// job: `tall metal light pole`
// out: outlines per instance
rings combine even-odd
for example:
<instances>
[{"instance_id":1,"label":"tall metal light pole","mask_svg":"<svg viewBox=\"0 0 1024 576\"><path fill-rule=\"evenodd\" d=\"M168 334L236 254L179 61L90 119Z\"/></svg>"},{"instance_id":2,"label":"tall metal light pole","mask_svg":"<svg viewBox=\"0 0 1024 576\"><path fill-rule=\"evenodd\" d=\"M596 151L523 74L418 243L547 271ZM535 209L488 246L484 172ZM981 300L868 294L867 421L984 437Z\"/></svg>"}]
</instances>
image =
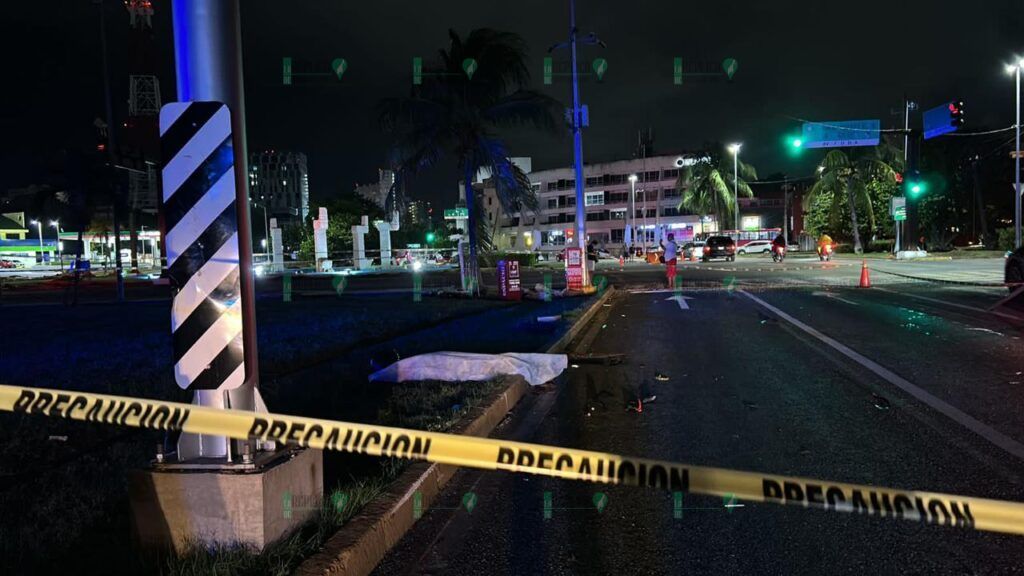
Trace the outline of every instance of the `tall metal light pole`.
<instances>
[{"instance_id":1,"label":"tall metal light pole","mask_svg":"<svg viewBox=\"0 0 1024 576\"><path fill-rule=\"evenodd\" d=\"M1015 136L1016 142L1015 165L1015 210L1014 214L1015 230L1015 248L1021 247L1021 193L1020 170L1021 148L1020 149L1021 135L1021 71L1024 66L1024 60L1020 60L1017 64L1007 66L1007 73L1015 73L1016 79L1016 105Z\"/></svg>"},{"instance_id":2,"label":"tall metal light pole","mask_svg":"<svg viewBox=\"0 0 1024 576\"><path fill-rule=\"evenodd\" d=\"M605 45L592 32L582 39L578 38L575 15L575 0L570 0L570 36L568 42L557 44L549 48L549 53L557 48L569 47L571 54L572 80L572 97L571 124L573 128L576 211L576 231L579 247L586 253L586 246L584 180L582 152L582 128L585 124L584 119L585 107L580 104L577 62L577 43ZM590 284L589 271L584 265L582 279L584 286Z\"/></svg>"},{"instance_id":3,"label":"tall metal light pole","mask_svg":"<svg viewBox=\"0 0 1024 576\"><path fill-rule=\"evenodd\" d=\"M31 223L37 226L39 243L40 259L40 265L43 261L43 255L44 249L42 235L42 222L39 220L32 220Z\"/></svg>"},{"instance_id":4,"label":"tall metal light pole","mask_svg":"<svg viewBox=\"0 0 1024 576\"><path fill-rule=\"evenodd\" d=\"M635 195L636 191L635 186L637 179L637 174L630 174L628 178L631 186L631 192L629 205L630 215L630 221L632 224L632 245L636 245L637 235L635 208ZM632 257L632 248L631 246L630 257Z\"/></svg>"},{"instance_id":5,"label":"tall metal light pole","mask_svg":"<svg viewBox=\"0 0 1024 576\"><path fill-rule=\"evenodd\" d=\"M239 239L238 247L240 294L243 326L245 381L241 386L224 392L213 390L196 390L197 404L253 411L257 407L258 367L253 267L249 202L239 1L235 0L172 0L175 63L178 101L213 101L225 103L231 111L237 228ZM202 454L213 457L225 455L230 459L232 452L225 438L210 437L209 451Z\"/></svg>"},{"instance_id":6,"label":"tall metal light pole","mask_svg":"<svg viewBox=\"0 0 1024 576\"><path fill-rule=\"evenodd\" d=\"M269 232L269 219L266 206L261 197L261 202L253 202L252 204L257 207L262 208L264 215L264 230L265 234L264 236L265 242L268 246L270 241Z\"/></svg>"},{"instance_id":7,"label":"tall metal light pole","mask_svg":"<svg viewBox=\"0 0 1024 576\"><path fill-rule=\"evenodd\" d=\"M57 251L58 261L61 268L62 268L62 252L60 248L61 244L60 237L60 233L59 220L53 220L49 223L55 228L56 238L56 242L55 246Z\"/></svg>"},{"instance_id":8,"label":"tall metal light pole","mask_svg":"<svg viewBox=\"0 0 1024 576\"><path fill-rule=\"evenodd\" d=\"M577 62L577 31L575 15L575 0L570 0L570 39L572 78L573 116L572 121L574 144L575 191L576 203L576 226L579 246L583 252L585 264L586 252L586 222L584 190L584 177L582 155L582 141L581 110L579 94ZM589 265L583 265L582 284L587 287L590 283Z\"/></svg>"},{"instance_id":9,"label":"tall metal light pole","mask_svg":"<svg viewBox=\"0 0 1024 576\"><path fill-rule=\"evenodd\" d=\"M738 156L742 143L734 143L729 145L728 149L732 154L734 158L734 204L735 212L734 223L738 241L740 225L738 195Z\"/></svg>"}]
</instances>

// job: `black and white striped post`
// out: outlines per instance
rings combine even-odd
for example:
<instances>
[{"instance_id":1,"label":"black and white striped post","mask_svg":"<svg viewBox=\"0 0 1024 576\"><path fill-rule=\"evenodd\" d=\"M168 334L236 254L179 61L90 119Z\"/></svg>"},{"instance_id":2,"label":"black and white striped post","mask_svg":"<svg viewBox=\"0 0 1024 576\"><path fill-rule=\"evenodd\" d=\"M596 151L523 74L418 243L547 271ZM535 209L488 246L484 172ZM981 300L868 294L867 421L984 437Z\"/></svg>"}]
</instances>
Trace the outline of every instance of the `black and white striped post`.
<instances>
[{"instance_id":1,"label":"black and white striped post","mask_svg":"<svg viewBox=\"0 0 1024 576\"><path fill-rule=\"evenodd\" d=\"M246 167L245 119L241 61L239 8L237 0L173 0L173 12L178 102L163 106L160 117L162 176L161 206L169 276L176 290L172 306L172 324L175 383L194 393L193 402L200 405L247 410L266 410L258 392L255 313ZM219 437L184 434L178 442L178 460L214 459L232 461L246 443Z\"/></svg>"}]
</instances>

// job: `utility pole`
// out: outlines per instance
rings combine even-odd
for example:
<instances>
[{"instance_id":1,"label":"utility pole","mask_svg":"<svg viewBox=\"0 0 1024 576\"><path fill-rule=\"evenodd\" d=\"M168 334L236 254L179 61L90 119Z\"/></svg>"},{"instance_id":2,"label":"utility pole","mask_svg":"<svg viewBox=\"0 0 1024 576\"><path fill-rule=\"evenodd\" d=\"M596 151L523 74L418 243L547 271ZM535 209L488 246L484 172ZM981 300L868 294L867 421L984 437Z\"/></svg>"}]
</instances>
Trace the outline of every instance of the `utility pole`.
<instances>
[{"instance_id":1,"label":"utility pole","mask_svg":"<svg viewBox=\"0 0 1024 576\"><path fill-rule=\"evenodd\" d=\"M258 365L253 277L253 253L251 239L245 123L245 109L242 70L239 0L173 0L174 46L178 102L211 101L224 103L230 109L236 204L239 274L245 377L244 384L229 390L195 390L194 404L253 411L258 405ZM248 441L233 441L236 446L221 437L208 437L203 442L203 455L226 455L229 461ZM179 458L182 454L184 436L179 445Z\"/></svg>"},{"instance_id":2,"label":"utility pole","mask_svg":"<svg viewBox=\"0 0 1024 576\"><path fill-rule=\"evenodd\" d=\"M1016 110L1015 133L1016 150L1015 159L1015 210L1014 214L1015 230L1015 249L1020 248L1022 240L1021 220L1022 206L1020 172L1021 148L1021 71L1023 62L1016 65Z\"/></svg>"},{"instance_id":3,"label":"utility pole","mask_svg":"<svg viewBox=\"0 0 1024 576\"><path fill-rule=\"evenodd\" d=\"M911 110L916 110L918 106L916 102L912 101L904 95L904 172L905 178L915 178L918 169L920 134L911 130L909 126L909 115ZM895 222L896 232L896 240L894 248L897 255L906 246L914 246L918 249L914 236L917 230L917 207L908 194L904 191L906 211L906 220Z\"/></svg>"},{"instance_id":4,"label":"utility pole","mask_svg":"<svg viewBox=\"0 0 1024 576\"><path fill-rule=\"evenodd\" d=\"M572 99L571 122L573 133L576 211L575 219L577 223L575 227L579 246L586 257L586 219L584 190L585 178L583 170L582 128L589 123L584 122L587 108L580 103L577 57L577 43L605 45L592 33L579 40L576 24L575 11L575 0L570 0L570 36L568 42L555 45L548 49L549 53L556 48L568 47L571 53L572 81ZM582 282L585 287L591 282L588 266L584 265L583 269Z\"/></svg>"},{"instance_id":5,"label":"utility pole","mask_svg":"<svg viewBox=\"0 0 1024 576\"><path fill-rule=\"evenodd\" d=\"M579 94L577 59L577 31L575 13L575 0L570 0L570 32L573 109L572 120L574 147L575 190L576 204L576 226L579 246L582 250L584 261L582 280L583 286L589 286L591 281L588 264L586 258L586 221L584 188L585 180L583 168L582 149L582 143L581 108Z\"/></svg>"},{"instance_id":6,"label":"utility pole","mask_svg":"<svg viewBox=\"0 0 1024 576\"><path fill-rule=\"evenodd\" d=\"M107 148L108 160L111 166L117 166L115 128L113 116L112 101L105 21L105 5L103 0L93 0L98 7L101 49L102 70L104 85L105 111L107 130ZM120 212L119 207L122 191L119 179L115 177L115 181L111 183L113 187L112 220L113 218L117 301L124 301L124 281L121 255L120 226ZM112 175L117 173L112 169L107 171L107 174Z\"/></svg>"}]
</instances>

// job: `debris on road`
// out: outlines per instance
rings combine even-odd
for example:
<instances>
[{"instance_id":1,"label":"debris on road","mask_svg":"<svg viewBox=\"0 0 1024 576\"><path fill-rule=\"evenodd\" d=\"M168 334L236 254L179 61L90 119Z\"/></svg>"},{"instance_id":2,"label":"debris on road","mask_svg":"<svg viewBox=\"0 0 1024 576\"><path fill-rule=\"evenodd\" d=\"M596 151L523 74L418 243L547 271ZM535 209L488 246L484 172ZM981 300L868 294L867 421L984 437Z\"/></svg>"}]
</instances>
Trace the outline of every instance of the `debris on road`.
<instances>
[{"instance_id":1,"label":"debris on road","mask_svg":"<svg viewBox=\"0 0 1024 576\"><path fill-rule=\"evenodd\" d=\"M574 363L573 366L578 368L578 364L594 364L607 366L614 365L618 365L623 363L625 359L625 354L619 353L596 353L589 353L581 355L569 355L569 361Z\"/></svg>"},{"instance_id":2,"label":"debris on road","mask_svg":"<svg viewBox=\"0 0 1024 576\"><path fill-rule=\"evenodd\" d=\"M670 377L662 373L658 372L655 376L655 380L664 382L665 381L669 381Z\"/></svg>"},{"instance_id":3,"label":"debris on road","mask_svg":"<svg viewBox=\"0 0 1024 576\"><path fill-rule=\"evenodd\" d=\"M873 392L872 396L873 402L875 407L880 410L889 410L891 406L890 401L886 398Z\"/></svg>"}]
</instances>

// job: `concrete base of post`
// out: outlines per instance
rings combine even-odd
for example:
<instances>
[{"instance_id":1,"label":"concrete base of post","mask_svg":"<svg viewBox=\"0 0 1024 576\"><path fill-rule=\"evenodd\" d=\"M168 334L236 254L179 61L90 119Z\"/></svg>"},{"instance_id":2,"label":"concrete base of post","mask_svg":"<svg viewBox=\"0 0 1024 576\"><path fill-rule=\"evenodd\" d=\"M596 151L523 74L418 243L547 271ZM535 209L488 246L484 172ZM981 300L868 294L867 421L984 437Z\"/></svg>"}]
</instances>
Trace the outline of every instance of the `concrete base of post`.
<instances>
[{"instance_id":1,"label":"concrete base of post","mask_svg":"<svg viewBox=\"0 0 1024 576\"><path fill-rule=\"evenodd\" d=\"M190 544L204 546L242 544L259 550L288 535L317 514L323 501L323 456L320 450L287 449L274 453L264 464L249 472L152 468L129 472L128 483L133 531L136 543L146 555L161 555L171 551L181 554Z\"/></svg>"}]
</instances>

